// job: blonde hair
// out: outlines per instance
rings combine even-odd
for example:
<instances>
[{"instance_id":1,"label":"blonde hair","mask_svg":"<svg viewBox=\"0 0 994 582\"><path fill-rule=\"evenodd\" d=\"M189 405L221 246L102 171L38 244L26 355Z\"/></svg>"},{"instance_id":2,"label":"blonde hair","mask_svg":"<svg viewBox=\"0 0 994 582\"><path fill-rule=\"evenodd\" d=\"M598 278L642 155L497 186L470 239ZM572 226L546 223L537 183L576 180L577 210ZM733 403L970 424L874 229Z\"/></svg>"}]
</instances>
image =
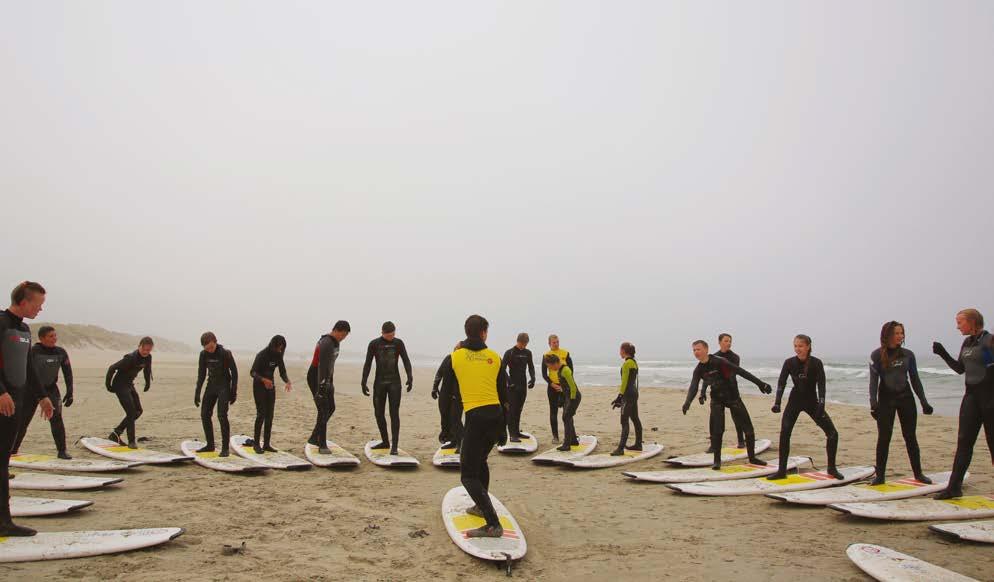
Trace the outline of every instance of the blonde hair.
<instances>
[{"instance_id":1,"label":"blonde hair","mask_svg":"<svg viewBox=\"0 0 994 582\"><path fill-rule=\"evenodd\" d=\"M971 308L967 308L958 312L957 315L963 315L967 320L973 324L976 329L983 329L984 325L984 319L982 314L977 309Z\"/></svg>"}]
</instances>

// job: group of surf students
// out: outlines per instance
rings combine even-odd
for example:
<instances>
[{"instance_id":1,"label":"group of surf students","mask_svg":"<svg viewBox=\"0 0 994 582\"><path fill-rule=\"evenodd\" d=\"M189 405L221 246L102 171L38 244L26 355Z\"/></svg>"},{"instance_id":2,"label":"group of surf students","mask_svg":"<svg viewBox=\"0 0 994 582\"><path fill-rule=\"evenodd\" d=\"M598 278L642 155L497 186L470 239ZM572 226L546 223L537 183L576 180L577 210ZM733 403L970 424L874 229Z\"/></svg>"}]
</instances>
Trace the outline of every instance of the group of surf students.
<instances>
[{"instance_id":1,"label":"group of surf students","mask_svg":"<svg viewBox=\"0 0 994 582\"><path fill-rule=\"evenodd\" d=\"M436 374L431 396L438 400L443 446L460 450L461 481L476 505L468 511L485 519L485 525L466 534L470 537L499 537L503 532L487 492L491 481L487 458L495 446L530 438L520 427L521 410L537 379L527 333L518 334L516 344L501 357L486 346L489 324L483 316L471 315L464 323L465 338L446 356ZM17 452L36 409L49 423L59 458L70 459L61 412L73 404L73 375L68 353L58 345L57 329L41 326L34 346L25 319L33 319L41 312L47 293L39 283L24 280L11 291L11 306L0 314L0 485L5 502L0 508L0 537L33 535L35 530L12 523L9 506L9 460ZM925 415L932 414L912 351L904 347L905 327L892 320L882 327L879 346L870 356L869 409L878 426L875 484L883 484L895 418L899 420L915 478L922 483L932 482L924 475L916 436L917 398ZM982 427L994 462L994 337L984 330L984 317L974 308L956 314L956 327L965 338L955 359L938 341L932 349L956 373L965 375L966 388L960 409L957 445L949 484L935 498L946 499L962 496L962 483ZM756 456L754 428L738 389L738 376L755 383L763 394L773 394L773 388L744 369L728 334L719 335L719 349L713 354L704 339L691 344L697 362L682 410L686 415L696 396L702 406L710 395L710 451L714 456L713 469L720 469L726 408L731 414L740 447L746 449L751 464L767 464ZM802 411L825 432L829 474L843 480L836 463L839 434L826 410L826 380L823 362L812 354L812 338L798 334L793 341L795 355L783 363L771 412L782 413L778 470L768 479L785 479L792 431ZM396 335L396 325L384 322L380 336L369 343L361 383L363 395L370 395L368 376L375 361L372 395L381 441L375 448L398 453L401 386L399 362L405 366L407 392L413 389L412 367L405 345ZM214 451L213 418L216 409L221 431L221 455L227 455L229 438L228 407L236 401L238 375L234 358L211 331L202 335L194 402L200 408L206 441L201 451ZM153 339L144 336L136 349L108 367L104 386L116 396L126 415L111 433L111 439L136 449L135 422L143 412L135 380L142 374L145 392L151 387ZM581 400L570 354L553 334L542 360L542 377L546 381L553 440L559 444L558 417L561 410L564 431L559 451L579 445L574 419ZM335 410L334 370L341 343L352 332L348 321L340 320L318 340L306 377L318 415L308 442L328 454L327 424ZM283 363L286 339L277 334L256 356L251 371L256 412L253 447L258 454L277 451L271 441L277 370L288 392L293 388ZM642 426L638 411L638 368L635 346L625 341L619 348L621 380L611 408L620 408L621 436L612 456L642 449ZM788 379L794 383L785 407L782 402ZM628 446L629 426L635 427L635 442ZM60 371L65 385L64 395L57 384ZM387 403L391 418L388 432Z\"/></svg>"}]
</instances>

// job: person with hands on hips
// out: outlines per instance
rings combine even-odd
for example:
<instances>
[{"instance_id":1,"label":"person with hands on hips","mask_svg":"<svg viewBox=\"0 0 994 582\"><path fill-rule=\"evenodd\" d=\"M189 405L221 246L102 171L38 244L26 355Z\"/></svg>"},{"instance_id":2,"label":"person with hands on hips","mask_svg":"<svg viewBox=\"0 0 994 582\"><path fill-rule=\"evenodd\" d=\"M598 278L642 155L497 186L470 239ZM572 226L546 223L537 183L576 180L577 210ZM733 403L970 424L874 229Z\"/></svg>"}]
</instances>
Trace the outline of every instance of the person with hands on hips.
<instances>
[{"instance_id":1,"label":"person with hands on hips","mask_svg":"<svg viewBox=\"0 0 994 582\"><path fill-rule=\"evenodd\" d=\"M229 457L230 424L228 418L228 407L236 402L238 374L237 369L232 353L217 342L214 332L207 331L201 337L202 351L199 358L198 375L194 399L195 405L201 408L201 417L206 443L198 452L213 452L215 448L213 425L213 417L215 406L221 431L221 444L219 457ZM201 402L201 394L206 377L207 386L203 391L203 399Z\"/></svg>"}]
</instances>

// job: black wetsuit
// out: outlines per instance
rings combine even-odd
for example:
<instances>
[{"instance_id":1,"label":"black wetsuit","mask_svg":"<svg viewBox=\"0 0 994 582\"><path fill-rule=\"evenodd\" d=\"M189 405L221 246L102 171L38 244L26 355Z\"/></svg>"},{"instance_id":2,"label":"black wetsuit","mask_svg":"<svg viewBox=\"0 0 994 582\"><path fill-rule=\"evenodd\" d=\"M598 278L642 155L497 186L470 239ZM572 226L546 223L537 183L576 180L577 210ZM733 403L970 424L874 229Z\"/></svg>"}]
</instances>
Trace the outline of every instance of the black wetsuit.
<instances>
[{"instance_id":1,"label":"black wetsuit","mask_svg":"<svg viewBox=\"0 0 994 582\"><path fill-rule=\"evenodd\" d=\"M30 356L41 391L53 404L53 414L50 420L50 428L58 453L66 453L66 435L64 422L61 414L63 405L61 392L57 383L60 369L66 385L66 394L70 405L72 401L73 391L73 375L69 357L66 351L58 346L48 348L37 342L31 349ZM17 453L35 414L40 399L37 391L29 391L22 395L21 403L18 405L17 412L20 417L20 429L12 451Z\"/></svg>"},{"instance_id":2,"label":"black wetsuit","mask_svg":"<svg viewBox=\"0 0 994 582\"><path fill-rule=\"evenodd\" d=\"M503 370L507 370L508 378L509 409L507 413L507 419L508 431L511 438L520 439L520 422L522 410L527 397L527 391L534 386L536 377L532 353L527 348L523 349L513 346L504 353L501 364ZM530 379L526 378L526 372Z\"/></svg>"},{"instance_id":3,"label":"black wetsuit","mask_svg":"<svg viewBox=\"0 0 994 582\"><path fill-rule=\"evenodd\" d=\"M720 465L722 442L725 425L725 409L729 411L736 425L743 428L749 458L755 461L755 435L750 416L741 399L737 384L731 380L737 375L754 383L764 392L768 392L768 385L747 371L729 361L717 356L709 355L707 362L699 362L694 370L691 383L683 409L688 410L698 391L699 384L703 382L705 388L711 387L711 401L709 427L715 465Z\"/></svg>"},{"instance_id":4,"label":"black wetsuit","mask_svg":"<svg viewBox=\"0 0 994 582\"><path fill-rule=\"evenodd\" d=\"M719 351L711 355L720 357L729 361L741 367L740 356L731 350L725 352ZM736 430L737 443L741 445L745 443L745 435L743 427L739 426L738 418L734 415L732 415L732 420ZM738 389L737 376L733 376L731 380ZM744 402L742 404L743 408L745 407Z\"/></svg>"},{"instance_id":5,"label":"black wetsuit","mask_svg":"<svg viewBox=\"0 0 994 582\"><path fill-rule=\"evenodd\" d=\"M284 383L289 382L284 362L283 353L267 347L258 353L253 363L250 374L253 379L253 394L256 407L256 417L254 429L254 442L258 445L270 446L272 427L275 409L276 393L275 385L271 388L267 388L263 382L263 378L274 381L277 368ZM259 441L262 435L265 441Z\"/></svg>"},{"instance_id":6,"label":"black wetsuit","mask_svg":"<svg viewBox=\"0 0 994 582\"><path fill-rule=\"evenodd\" d=\"M437 370L433 385L433 393L437 394L441 429L439 435L439 441L443 444L452 443L456 449L460 449L463 431L462 415L463 411L458 382L452 368L451 354L445 357Z\"/></svg>"},{"instance_id":7,"label":"black wetsuit","mask_svg":"<svg viewBox=\"0 0 994 582\"><path fill-rule=\"evenodd\" d=\"M935 351L957 374L965 374L965 392L960 408L957 444L952 473L947 490L951 492L961 492L963 479L972 459L974 446L981 427L985 429L987 443L994 463L994 337L985 330L975 336L969 336L964 340L958 359L953 359L941 345L937 343Z\"/></svg>"},{"instance_id":8,"label":"black wetsuit","mask_svg":"<svg viewBox=\"0 0 994 582\"><path fill-rule=\"evenodd\" d=\"M307 373L307 380L317 411L315 426L308 440L310 444L323 448L327 446L327 425L336 408L335 403L334 369L340 350L340 343L332 336L327 334L320 337L314 351L312 361Z\"/></svg>"},{"instance_id":9,"label":"black wetsuit","mask_svg":"<svg viewBox=\"0 0 994 582\"><path fill-rule=\"evenodd\" d=\"M362 386L366 386L371 367L375 358L376 368L373 384L373 395L374 413L383 445L392 444L391 448L396 449L399 444L400 420L400 406L402 391L398 361L402 359L407 377L407 382L409 389L413 380L411 364L403 341L398 338L389 340L379 337L370 342L368 346L362 376ZM388 399L390 410L390 429L392 440L388 436L385 412Z\"/></svg>"},{"instance_id":10,"label":"black wetsuit","mask_svg":"<svg viewBox=\"0 0 994 582\"><path fill-rule=\"evenodd\" d=\"M541 366L541 374L543 378L547 383L547 397L549 406L550 420L550 427L554 440L558 441L559 437L558 422L558 408L562 407L565 400L562 391L557 391L552 387L553 381L550 377L548 368L543 355ZM574 364L570 353L566 351L567 355L564 364L574 370Z\"/></svg>"},{"instance_id":11,"label":"black wetsuit","mask_svg":"<svg viewBox=\"0 0 994 582\"><path fill-rule=\"evenodd\" d=\"M129 443L136 443L135 432L135 422L142 415L143 410L138 393L134 385L134 381L139 373L144 373L144 391L148 391L152 380L152 354L142 357L137 349L136 350L123 356L121 360L111 365L108 369L105 381L105 386L108 391L114 392L125 412L125 417L114 430L115 434L119 436L126 430Z\"/></svg>"},{"instance_id":12,"label":"black wetsuit","mask_svg":"<svg viewBox=\"0 0 994 582\"><path fill-rule=\"evenodd\" d=\"M917 477L923 475L919 447L916 435L917 409L912 391L918 396L924 410L931 413L931 408L926 399L923 386L918 373L915 356L911 350L901 347L888 351L887 366L883 366L880 348L872 352L869 370L869 396L871 410L877 420L878 436L876 451L876 475L881 481L885 475L891 437L896 415L900 418L902 432L906 445L912 470Z\"/></svg>"},{"instance_id":13,"label":"black wetsuit","mask_svg":"<svg viewBox=\"0 0 994 582\"><path fill-rule=\"evenodd\" d=\"M40 386L34 377L34 366L30 365L29 356L31 345L31 334L30 329L21 318L4 309L0 314L0 394L9 394L15 404L15 413L10 416L0 415L0 527L11 524L9 502L9 464L12 447L19 431L19 419L16 408L25 393L31 391L39 399L44 397L40 390Z\"/></svg>"},{"instance_id":14,"label":"black wetsuit","mask_svg":"<svg viewBox=\"0 0 994 582\"><path fill-rule=\"evenodd\" d=\"M218 343L213 353L204 350L200 353L195 399L200 401L201 417L207 447L215 446L213 426L213 417L215 406L221 431L221 451L227 451L229 446L230 428L228 417L229 404L236 402L238 377L237 368L232 353ZM207 384L201 401L201 393L205 379Z\"/></svg>"},{"instance_id":15,"label":"black wetsuit","mask_svg":"<svg viewBox=\"0 0 994 582\"><path fill-rule=\"evenodd\" d=\"M785 469L790 450L790 441L793 428L801 412L807 413L826 435L826 448L829 472L835 470L839 435L831 419L825 410L826 378L822 360L810 355L804 363L796 356L785 360L778 381L776 399L776 405L780 405L788 377L792 380L793 384L782 418L779 445L779 466L782 473Z\"/></svg>"}]
</instances>

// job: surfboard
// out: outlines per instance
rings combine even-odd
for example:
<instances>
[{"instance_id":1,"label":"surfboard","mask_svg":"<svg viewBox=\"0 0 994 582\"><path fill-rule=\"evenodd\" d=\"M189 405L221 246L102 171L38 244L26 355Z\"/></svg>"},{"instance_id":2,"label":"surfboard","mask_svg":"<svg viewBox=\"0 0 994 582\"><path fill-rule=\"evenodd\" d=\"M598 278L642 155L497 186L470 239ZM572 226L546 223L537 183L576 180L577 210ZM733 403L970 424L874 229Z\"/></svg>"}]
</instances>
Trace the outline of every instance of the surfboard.
<instances>
[{"instance_id":1,"label":"surfboard","mask_svg":"<svg viewBox=\"0 0 994 582\"><path fill-rule=\"evenodd\" d=\"M432 461L434 466L456 468L460 467L460 454L456 452L456 448L443 448L439 447L434 454Z\"/></svg>"},{"instance_id":2,"label":"surfboard","mask_svg":"<svg viewBox=\"0 0 994 582\"><path fill-rule=\"evenodd\" d=\"M527 548L525 537L514 517L494 495L490 493L490 499L497 514L504 532L502 538L467 538L464 532L484 526L486 522L483 518L467 514L466 510L475 504L462 486L448 490L442 501L442 516L446 529L454 543L463 551L479 559L504 562L509 575L512 561L520 559L525 555Z\"/></svg>"},{"instance_id":3,"label":"surfboard","mask_svg":"<svg viewBox=\"0 0 994 582\"><path fill-rule=\"evenodd\" d=\"M169 453L159 452L144 448L132 449L110 440L96 437L83 437L79 441L90 451L103 456L122 461L137 462L148 464L164 464L188 461L193 458L189 456L181 456Z\"/></svg>"},{"instance_id":4,"label":"surfboard","mask_svg":"<svg viewBox=\"0 0 994 582\"><path fill-rule=\"evenodd\" d=\"M30 497L12 496L10 500L10 508L12 517L29 517L44 516L68 513L92 505L93 501L69 500L51 499ZM0 544L0 552L4 546Z\"/></svg>"},{"instance_id":5,"label":"surfboard","mask_svg":"<svg viewBox=\"0 0 994 582\"><path fill-rule=\"evenodd\" d=\"M154 529L141 529L39 533L31 537L16 537L0 538L0 562L23 562L75 558L123 552L149 547L165 543L183 534L185 530L181 528L156 528Z\"/></svg>"},{"instance_id":6,"label":"surfboard","mask_svg":"<svg viewBox=\"0 0 994 582\"><path fill-rule=\"evenodd\" d=\"M220 457L218 452L195 452L206 444L198 440L187 440L182 442L180 447L183 454L191 456L196 464L217 471L233 473L257 473L269 471L270 467L257 463L253 460L231 454L227 457Z\"/></svg>"},{"instance_id":7,"label":"surfboard","mask_svg":"<svg viewBox=\"0 0 994 582\"><path fill-rule=\"evenodd\" d=\"M528 454L537 451L539 443L536 437L528 433L521 432L521 442L514 443L509 440L505 445L497 447L498 452L508 454Z\"/></svg>"},{"instance_id":8,"label":"surfboard","mask_svg":"<svg viewBox=\"0 0 994 582\"><path fill-rule=\"evenodd\" d=\"M963 540L983 543L994 544L994 520L960 523L938 524L929 526L929 529L940 534L951 536Z\"/></svg>"},{"instance_id":9,"label":"surfboard","mask_svg":"<svg viewBox=\"0 0 994 582\"><path fill-rule=\"evenodd\" d=\"M257 454L252 445L245 444L251 441L250 437L243 435L235 435L230 438L231 448L240 456L258 463L275 469L299 471L300 470L309 470L314 466L307 461L289 453L284 451L279 451L275 453L270 452L266 452L262 454Z\"/></svg>"},{"instance_id":10,"label":"surfboard","mask_svg":"<svg viewBox=\"0 0 994 582\"><path fill-rule=\"evenodd\" d=\"M845 513L860 517L883 520L912 521L978 519L994 517L994 495L977 495L975 496L965 496L946 500L926 499L906 499L893 501L829 504L829 508Z\"/></svg>"},{"instance_id":11,"label":"surfboard","mask_svg":"<svg viewBox=\"0 0 994 582\"><path fill-rule=\"evenodd\" d=\"M62 471L93 472L110 472L123 471L144 464L139 462L130 462L102 459L84 459L76 458L69 460L61 459L52 455L19 454L10 456L10 466L13 467L37 470Z\"/></svg>"},{"instance_id":12,"label":"surfboard","mask_svg":"<svg viewBox=\"0 0 994 582\"><path fill-rule=\"evenodd\" d=\"M645 460L660 454L663 450L665 446L655 443L644 443L642 451L625 450L623 455L616 456L612 456L608 453L593 454L577 458L565 460L560 462L561 465L579 469L593 469L613 467L632 463Z\"/></svg>"},{"instance_id":13,"label":"surfboard","mask_svg":"<svg viewBox=\"0 0 994 582\"><path fill-rule=\"evenodd\" d=\"M595 448L597 444L597 437L590 435L582 435L578 437L579 445L571 447L570 451L560 451L555 448L546 451L532 458L532 462L542 465L555 465L565 461L589 455Z\"/></svg>"},{"instance_id":14,"label":"surfboard","mask_svg":"<svg viewBox=\"0 0 994 582\"><path fill-rule=\"evenodd\" d=\"M701 453L697 454L672 458L663 460L664 462L675 465L687 467L710 467L713 463L713 454L709 453ZM728 447L723 447L721 453L721 462L726 463L749 458L746 448ZM771 447L771 441L767 439L759 439L755 441L755 454L758 455Z\"/></svg>"},{"instance_id":15,"label":"surfboard","mask_svg":"<svg viewBox=\"0 0 994 582\"><path fill-rule=\"evenodd\" d=\"M893 481L888 481L881 485L872 485L868 483L859 483L826 489L788 493L767 493L767 497L795 504L814 505L826 505L837 503L896 500L935 493L946 488L951 472L942 472L926 475L932 480L934 484L926 484L916 480L912 477Z\"/></svg>"},{"instance_id":16,"label":"surfboard","mask_svg":"<svg viewBox=\"0 0 994 582\"><path fill-rule=\"evenodd\" d=\"M329 454L321 454L318 446L307 443L304 450L305 456L310 462L319 467L352 467L360 465L360 460L340 446L329 440L327 440L326 447L332 452Z\"/></svg>"},{"instance_id":17,"label":"surfboard","mask_svg":"<svg viewBox=\"0 0 994 582\"><path fill-rule=\"evenodd\" d=\"M779 461L772 461L765 466L751 464L729 465L722 466L720 470L691 468L685 469L675 469L647 472L624 472L623 475L638 480L660 483L689 483L732 480L761 477L775 473L778 469ZM786 470L792 470L810 462L809 457L789 457Z\"/></svg>"},{"instance_id":18,"label":"surfboard","mask_svg":"<svg viewBox=\"0 0 994 582\"><path fill-rule=\"evenodd\" d=\"M48 473L18 472L9 481L11 489L62 491L96 489L122 482L124 478L70 476Z\"/></svg>"},{"instance_id":19,"label":"surfboard","mask_svg":"<svg viewBox=\"0 0 994 582\"><path fill-rule=\"evenodd\" d=\"M973 579L946 569L885 547L869 544L856 543L849 546L846 551L847 555L854 564L867 574L877 580L884 582L908 582L912 581L931 582L977 582Z\"/></svg>"},{"instance_id":20,"label":"surfboard","mask_svg":"<svg viewBox=\"0 0 994 582\"><path fill-rule=\"evenodd\" d=\"M790 475L783 479L773 480L764 477L759 478L712 482L704 482L684 484L668 484L667 487L679 492L697 495L718 496L752 495L776 492L797 491L845 485L868 477L874 474L874 467L859 466L857 467L839 468L839 472L846 478L839 480L821 471L811 471Z\"/></svg>"},{"instance_id":21,"label":"surfboard","mask_svg":"<svg viewBox=\"0 0 994 582\"><path fill-rule=\"evenodd\" d=\"M389 449L373 449L372 446L379 443L379 440L372 440L367 442L364 448L365 455L373 464L384 467L392 467L396 468L411 467L416 467L421 464L416 458L410 455L400 448L397 455L391 455Z\"/></svg>"}]
</instances>

